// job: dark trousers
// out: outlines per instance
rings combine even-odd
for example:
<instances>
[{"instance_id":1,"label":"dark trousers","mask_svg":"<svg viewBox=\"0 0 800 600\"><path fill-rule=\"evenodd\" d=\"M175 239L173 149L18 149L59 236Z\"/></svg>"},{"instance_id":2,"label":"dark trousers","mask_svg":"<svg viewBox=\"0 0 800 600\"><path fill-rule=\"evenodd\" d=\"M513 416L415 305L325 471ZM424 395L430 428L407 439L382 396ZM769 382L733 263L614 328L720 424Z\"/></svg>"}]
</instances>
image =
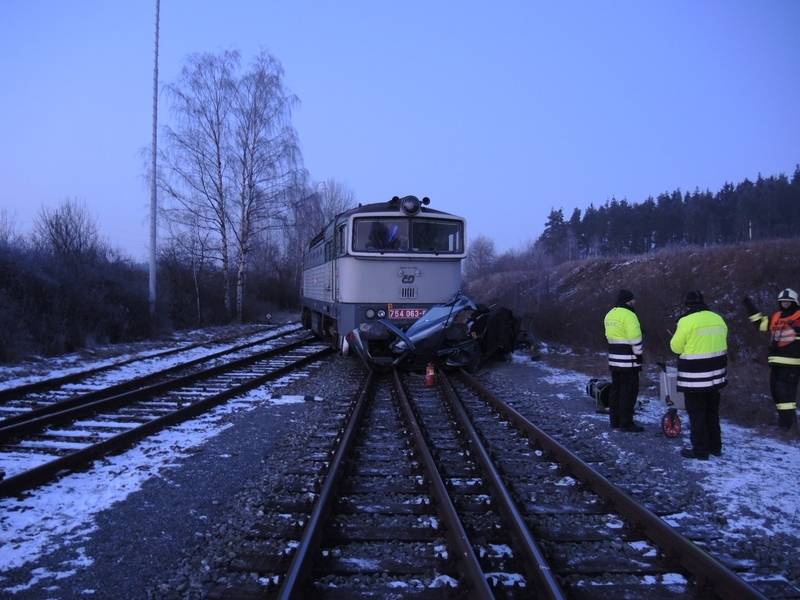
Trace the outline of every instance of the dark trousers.
<instances>
[{"instance_id":1,"label":"dark trousers","mask_svg":"<svg viewBox=\"0 0 800 600\"><path fill-rule=\"evenodd\" d=\"M634 409L639 388L639 373L637 369L615 370L611 372L612 382L609 397L609 414L611 427L627 427L633 424Z\"/></svg>"},{"instance_id":2,"label":"dark trousers","mask_svg":"<svg viewBox=\"0 0 800 600\"><path fill-rule=\"evenodd\" d=\"M690 422L690 436L693 452L698 456L708 456L709 452L719 453L722 448L719 414L720 395L718 389L700 392L685 392L685 402Z\"/></svg>"},{"instance_id":3,"label":"dark trousers","mask_svg":"<svg viewBox=\"0 0 800 600\"><path fill-rule=\"evenodd\" d=\"M778 414L778 426L788 429L792 427L796 422L797 418L796 413L796 402L798 383L800 380L800 367L776 365L771 365L770 370L770 389L773 400L775 402Z\"/></svg>"}]
</instances>

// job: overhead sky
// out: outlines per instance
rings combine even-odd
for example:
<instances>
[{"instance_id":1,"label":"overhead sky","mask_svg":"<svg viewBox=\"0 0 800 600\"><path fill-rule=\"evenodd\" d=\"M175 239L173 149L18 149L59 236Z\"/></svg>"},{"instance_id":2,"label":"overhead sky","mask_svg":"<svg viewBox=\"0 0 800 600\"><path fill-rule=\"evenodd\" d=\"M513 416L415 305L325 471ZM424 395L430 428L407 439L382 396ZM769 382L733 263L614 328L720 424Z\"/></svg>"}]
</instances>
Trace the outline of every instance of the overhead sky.
<instances>
[{"instance_id":1,"label":"overhead sky","mask_svg":"<svg viewBox=\"0 0 800 600\"><path fill-rule=\"evenodd\" d=\"M246 61L263 47L283 62L287 87L301 99L294 116L306 167L315 181L334 177L351 188L359 202L379 201L403 194L429 195L434 207L468 217L468 235L488 234L501 250L519 247L540 234L550 208L583 208L615 197L638 201L670 189L718 189L723 183L778 173L791 174L800 160L800 1L609 2L316 2L161 0L160 84L172 83L189 53L239 49ZM4 0L0 20L0 207L12 215L20 231L27 231L40 208L74 197L84 201L110 242L137 259L147 256L149 190L144 180L151 125L154 2ZM165 94L161 93L160 122L170 118Z\"/></svg>"}]
</instances>

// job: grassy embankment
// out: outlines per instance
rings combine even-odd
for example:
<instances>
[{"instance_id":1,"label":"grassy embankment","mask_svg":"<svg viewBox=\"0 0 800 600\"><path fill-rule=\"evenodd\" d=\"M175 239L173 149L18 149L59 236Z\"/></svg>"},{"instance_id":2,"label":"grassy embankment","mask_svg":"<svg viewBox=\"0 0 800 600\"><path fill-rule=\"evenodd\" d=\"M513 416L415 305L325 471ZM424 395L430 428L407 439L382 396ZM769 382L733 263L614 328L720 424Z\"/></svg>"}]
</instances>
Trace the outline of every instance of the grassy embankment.
<instances>
[{"instance_id":1,"label":"grassy embankment","mask_svg":"<svg viewBox=\"0 0 800 600\"><path fill-rule=\"evenodd\" d=\"M768 370L766 363L767 335L756 331L748 319L741 299L748 294L763 312L770 313L777 307L775 297L784 286L800 290L800 240L776 240L724 246L675 248L645 255L608 258L594 258L560 264L545 275L522 271L495 274L471 284L472 293L485 302L497 301L512 308L523 320L523 324L542 340L571 347L574 351L567 365L602 378L607 376L604 358L603 317L614 302L618 288L628 288L636 294L636 308L645 336L645 362L651 365L658 361L675 361L669 349L669 338L683 309L683 298L688 290L701 289L710 308L724 316L729 328L729 384L723 392L723 414L744 424L765 424L774 421L775 411L769 395ZM646 368L643 385L652 384L657 371Z\"/></svg>"}]
</instances>

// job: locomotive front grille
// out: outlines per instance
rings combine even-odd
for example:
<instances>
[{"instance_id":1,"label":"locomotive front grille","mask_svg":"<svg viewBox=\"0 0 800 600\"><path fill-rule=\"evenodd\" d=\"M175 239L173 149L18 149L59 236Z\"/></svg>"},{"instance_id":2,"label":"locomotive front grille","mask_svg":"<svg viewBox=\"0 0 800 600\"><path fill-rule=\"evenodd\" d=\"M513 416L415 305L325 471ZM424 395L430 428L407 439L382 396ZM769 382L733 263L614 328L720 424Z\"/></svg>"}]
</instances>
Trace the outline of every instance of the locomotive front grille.
<instances>
[{"instance_id":1,"label":"locomotive front grille","mask_svg":"<svg viewBox=\"0 0 800 600\"><path fill-rule=\"evenodd\" d=\"M400 295L402 299L417 299L417 287L400 287Z\"/></svg>"}]
</instances>

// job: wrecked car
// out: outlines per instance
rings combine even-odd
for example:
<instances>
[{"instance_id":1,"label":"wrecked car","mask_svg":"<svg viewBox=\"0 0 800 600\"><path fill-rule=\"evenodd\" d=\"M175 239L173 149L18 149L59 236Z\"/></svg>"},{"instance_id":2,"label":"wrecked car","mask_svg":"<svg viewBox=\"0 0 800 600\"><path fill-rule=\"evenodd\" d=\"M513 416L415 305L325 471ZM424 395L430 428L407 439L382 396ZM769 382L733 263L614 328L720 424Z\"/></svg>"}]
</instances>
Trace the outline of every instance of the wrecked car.
<instances>
[{"instance_id":1,"label":"wrecked car","mask_svg":"<svg viewBox=\"0 0 800 600\"><path fill-rule=\"evenodd\" d=\"M404 330L394 323L386 319L361 324L347 335L349 345L369 367L385 368L397 366L410 369L421 368L431 362L446 366L473 369L483 360L497 354L504 355L513 350L516 333L516 323L511 311L505 308L477 304L467 296L459 293L450 302L432 307L420 318Z\"/></svg>"}]
</instances>

